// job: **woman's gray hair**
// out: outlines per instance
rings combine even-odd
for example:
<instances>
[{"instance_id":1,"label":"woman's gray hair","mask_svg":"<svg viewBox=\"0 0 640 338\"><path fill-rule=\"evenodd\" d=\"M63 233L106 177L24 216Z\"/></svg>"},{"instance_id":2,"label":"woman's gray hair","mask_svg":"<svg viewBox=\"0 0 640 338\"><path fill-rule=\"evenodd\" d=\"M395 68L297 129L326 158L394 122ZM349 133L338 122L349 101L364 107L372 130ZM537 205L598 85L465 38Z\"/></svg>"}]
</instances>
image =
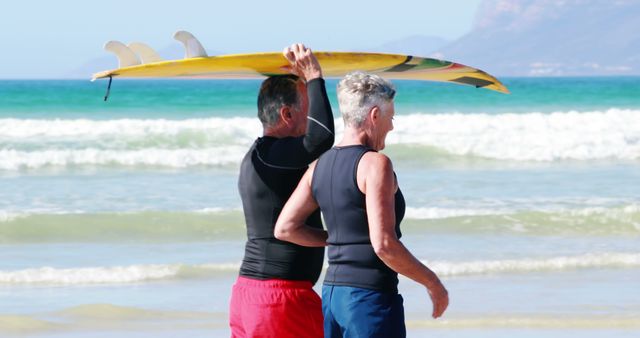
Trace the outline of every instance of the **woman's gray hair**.
<instances>
[{"instance_id":1,"label":"woman's gray hair","mask_svg":"<svg viewBox=\"0 0 640 338\"><path fill-rule=\"evenodd\" d=\"M337 91L339 106L346 127L347 126L360 127L371 109L375 106L380 106L392 101L396 92L394 86L388 81L377 75L369 74L360 71L356 71L348 74L340 81L337 87Z\"/></svg>"}]
</instances>

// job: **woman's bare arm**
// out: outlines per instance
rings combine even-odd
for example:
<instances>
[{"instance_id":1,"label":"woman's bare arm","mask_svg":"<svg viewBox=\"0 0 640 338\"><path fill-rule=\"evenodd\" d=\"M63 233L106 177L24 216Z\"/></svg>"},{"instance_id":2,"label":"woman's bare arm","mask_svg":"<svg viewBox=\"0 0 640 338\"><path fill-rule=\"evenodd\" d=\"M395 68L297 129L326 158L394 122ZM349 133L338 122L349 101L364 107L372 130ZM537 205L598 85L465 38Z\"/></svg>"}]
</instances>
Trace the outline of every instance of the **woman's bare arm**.
<instances>
[{"instance_id":1,"label":"woman's bare arm","mask_svg":"<svg viewBox=\"0 0 640 338\"><path fill-rule=\"evenodd\" d=\"M274 236L278 239L291 242L299 245L313 247L319 247L326 246L327 234L326 230L313 228L308 226L304 223L309 216L318 208L318 204L313 198L311 190L311 179L313 175L313 170L315 166L315 161L301 179L297 187L285 205L276 223L274 231Z\"/></svg>"},{"instance_id":2,"label":"woman's bare arm","mask_svg":"<svg viewBox=\"0 0 640 338\"><path fill-rule=\"evenodd\" d=\"M437 318L443 314L448 305L448 292L435 273L417 259L400 241L397 237L395 229L395 194L397 187L391 162L384 154L369 152L362 157L358 169L358 183L362 182L361 190L366 194L366 204L371 242L378 257L388 266L395 271L423 285L428 289L433 305L432 317Z\"/></svg>"}]
</instances>

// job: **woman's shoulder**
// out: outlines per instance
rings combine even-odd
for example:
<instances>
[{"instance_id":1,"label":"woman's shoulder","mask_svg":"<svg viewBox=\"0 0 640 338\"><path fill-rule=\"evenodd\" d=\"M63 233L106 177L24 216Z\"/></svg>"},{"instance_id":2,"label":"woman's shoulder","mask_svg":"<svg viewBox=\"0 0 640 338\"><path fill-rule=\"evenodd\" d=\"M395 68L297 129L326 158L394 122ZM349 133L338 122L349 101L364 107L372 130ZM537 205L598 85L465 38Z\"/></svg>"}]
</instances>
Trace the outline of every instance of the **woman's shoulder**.
<instances>
[{"instance_id":1,"label":"woman's shoulder","mask_svg":"<svg viewBox=\"0 0 640 338\"><path fill-rule=\"evenodd\" d=\"M382 175L380 176L393 175L393 165L389 157L385 155L378 152L371 152L371 151L364 154L361 159L358 168L358 175L362 175L365 177Z\"/></svg>"},{"instance_id":2,"label":"woman's shoulder","mask_svg":"<svg viewBox=\"0 0 640 338\"><path fill-rule=\"evenodd\" d=\"M359 164L369 166L373 168L380 169L393 169L392 163L388 156L384 154L378 152L372 151L367 151L362 157Z\"/></svg>"}]
</instances>

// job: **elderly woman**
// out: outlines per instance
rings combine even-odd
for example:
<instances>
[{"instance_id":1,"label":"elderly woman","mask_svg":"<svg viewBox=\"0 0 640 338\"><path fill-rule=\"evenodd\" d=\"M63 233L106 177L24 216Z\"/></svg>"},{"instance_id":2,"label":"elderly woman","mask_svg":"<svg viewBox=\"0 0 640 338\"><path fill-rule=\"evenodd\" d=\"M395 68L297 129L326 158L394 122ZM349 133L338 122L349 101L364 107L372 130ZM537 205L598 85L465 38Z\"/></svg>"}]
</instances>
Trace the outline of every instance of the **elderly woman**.
<instances>
[{"instance_id":1,"label":"elderly woman","mask_svg":"<svg viewBox=\"0 0 640 338\"><path fill-rule=\"evenodd\" d=\"M433 303L433 318L440 317L448 306L448 293L436 274L414 257L400 241L400 223L405 213L405 202L397 182L390 159L377 151L384 149L386 134L393 129L394 101L395 90L389 82L375 75L354 72L347 75L338 85L338 99L345 126L344 137L339 144L325 153L311 166L286 204L276 224L275 237L304 246L318 246L327 243L329 264L322 291L325 337L405 337L403 300L397 290L398 272L426 287ZM327 227L327 232L306 226L303 221L319 206Z\"/></svg>"}]
</instances>

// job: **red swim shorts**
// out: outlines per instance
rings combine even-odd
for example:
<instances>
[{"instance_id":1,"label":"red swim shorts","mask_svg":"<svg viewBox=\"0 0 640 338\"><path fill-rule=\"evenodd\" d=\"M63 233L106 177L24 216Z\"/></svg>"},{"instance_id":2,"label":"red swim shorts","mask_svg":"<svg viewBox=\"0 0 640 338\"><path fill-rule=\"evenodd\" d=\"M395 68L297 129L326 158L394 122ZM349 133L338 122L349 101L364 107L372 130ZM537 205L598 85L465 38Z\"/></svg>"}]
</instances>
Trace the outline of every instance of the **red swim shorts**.
<instances>
[{"instance_id":1,"label":"red swim shorts","mask_svg":"<svg viewBox=\"0 0 640 338\"><path fill-rule=\"evenodd\" d=\"M293 338L323 338L323 317L320 298L312 288L312 284L307 281L295 281L274 279L266 280L256 280L240 276L233 287L230 304L230 325L232 338L256 337Z\"/></svg>"}]
</instances>

